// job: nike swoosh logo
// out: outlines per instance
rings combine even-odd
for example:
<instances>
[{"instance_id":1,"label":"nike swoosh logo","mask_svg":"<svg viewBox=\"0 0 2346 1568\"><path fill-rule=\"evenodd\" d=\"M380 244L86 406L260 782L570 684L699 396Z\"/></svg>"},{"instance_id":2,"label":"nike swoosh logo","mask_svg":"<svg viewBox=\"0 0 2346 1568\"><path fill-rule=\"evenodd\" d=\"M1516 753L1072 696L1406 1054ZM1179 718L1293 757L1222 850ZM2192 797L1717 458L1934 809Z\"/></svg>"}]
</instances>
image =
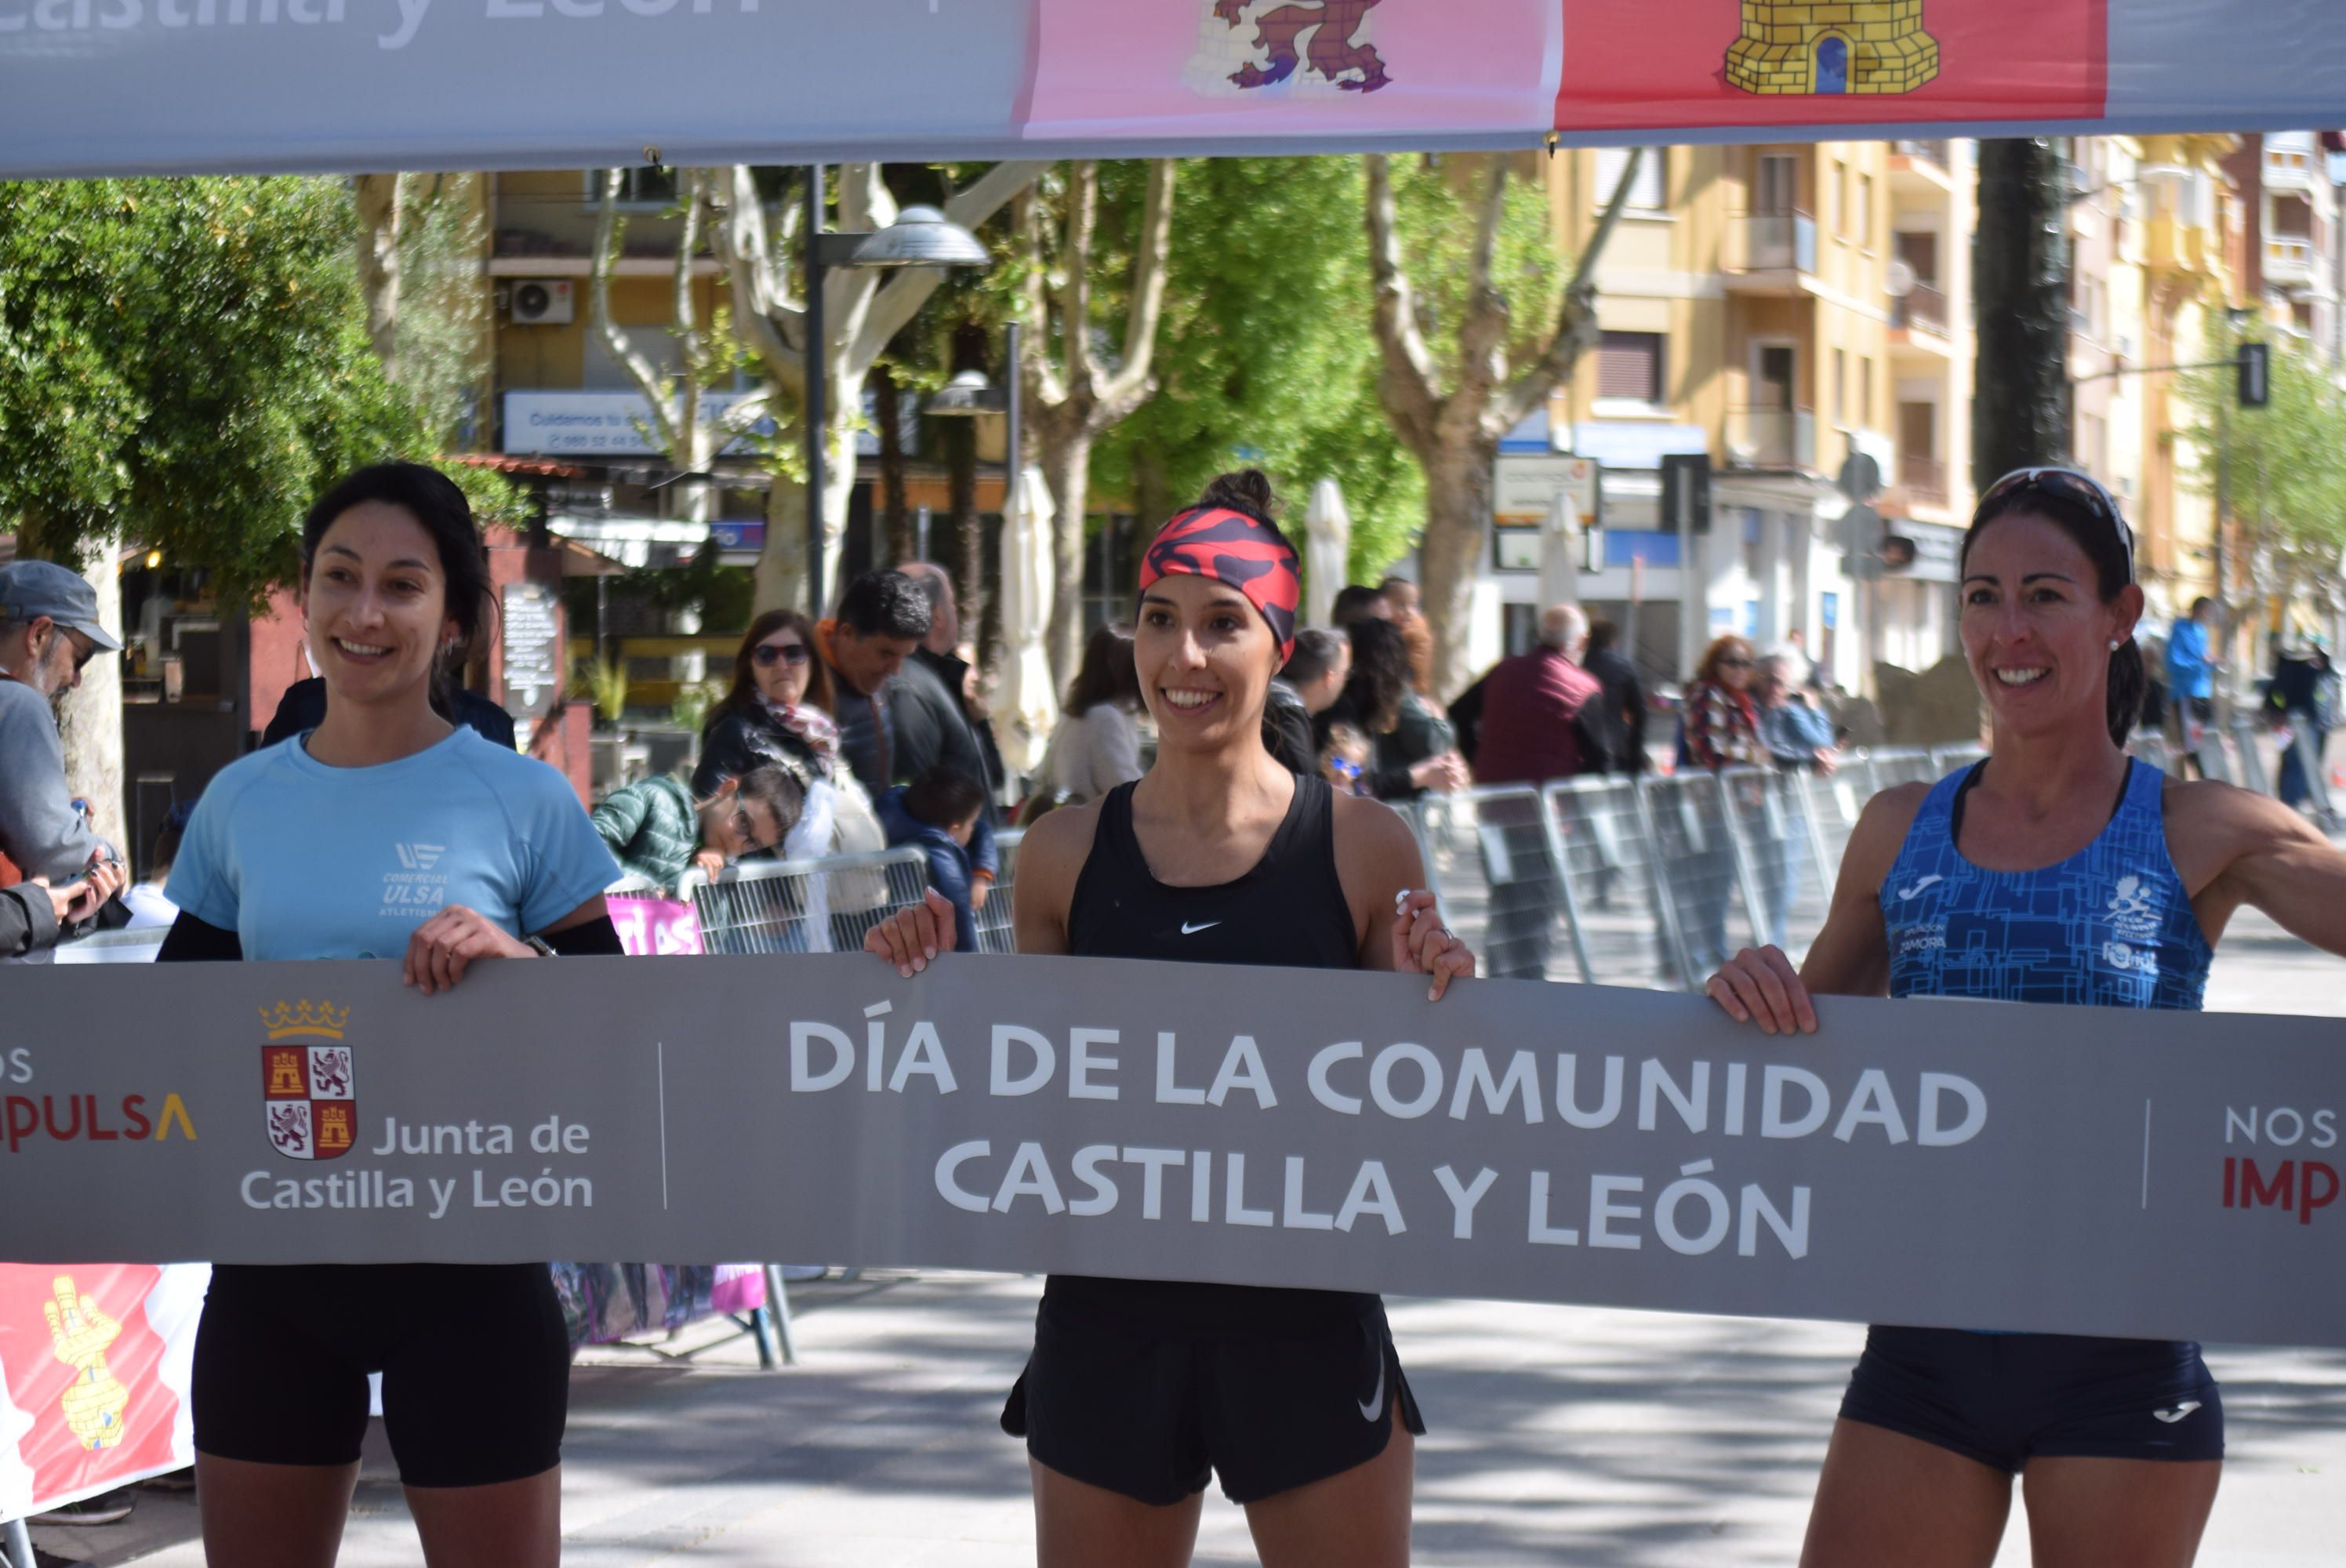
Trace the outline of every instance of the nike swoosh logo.
<instances>
[{"instance_id":1,"label":"nike swoosh logo","mask_svg":"<svg viewBox=\"0 0 2346 1568\"><path fill-rule=\"evenodd\" d=\"M1194 924L1184 922L1180 928L1181 934L1187 935L1210 929L1224 922L1217 921Z\"/></svg>"},{"instance_id":2,"label":"nike swoosh logo","mask_svg":"<svg viewBox=\"0 0 2346 1568\"><path fill-rule=\"evenodd\" d=\"M1381 1345L1379 1349L1377 1382L1370 1399L1360 1405L1364 1419L1372 1422L1379 1420L1383 1413L1385 1399L1386 1362Z\"/></svg>"},{"instance_id":3,"label":"nike swoosh logo","mask_svg":"<svg viewBox=\"0 0 2346 1568\"><path fill-rule=\"evenodd\" d=\"M1943 875L1933 873L1922 878L1912 886L1900 891L1898 896L1902 901L1912 899L1930 887L1944 880Z\"/></svg>"},{"instance_id":4,"label":"nike swoosh logo","mask_svg":"<svg viewBox=\"0 0 2346 1568\"><path fill-rule=\"evenodd\" d=\"M2161 1422L2170 1424L2178 1422L2200 1408L2202 1403L2194 1400L2181 1402L2172 1410L2154 1410L2153 1414Z\"/></svg>"}]
</instances>

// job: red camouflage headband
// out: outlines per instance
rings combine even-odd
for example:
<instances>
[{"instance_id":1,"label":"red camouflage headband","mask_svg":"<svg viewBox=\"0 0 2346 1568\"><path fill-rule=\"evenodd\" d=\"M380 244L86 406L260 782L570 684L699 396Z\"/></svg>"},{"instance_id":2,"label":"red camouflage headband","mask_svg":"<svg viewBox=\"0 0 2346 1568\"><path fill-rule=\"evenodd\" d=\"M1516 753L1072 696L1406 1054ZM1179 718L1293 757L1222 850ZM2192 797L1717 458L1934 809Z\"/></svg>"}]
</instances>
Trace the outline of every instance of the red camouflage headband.
<instances>
[{"instance_id":1,"label":"red camouflage headband","mask_svg":"<svg viewBox=\"0 0 2346 1568\"><path fill-rule=\"evenodd\" d=\"M1144 554L1138 585L1143 594L1163 575L1191 575L1210 578L1239 591L1260 612L1275 635L1282 663L1292 652L1300 598L1297 553L1275 525L1239 511L1216 506L1200 506L1176 514L1160 530Z\"/></svg>"}]
</instances>

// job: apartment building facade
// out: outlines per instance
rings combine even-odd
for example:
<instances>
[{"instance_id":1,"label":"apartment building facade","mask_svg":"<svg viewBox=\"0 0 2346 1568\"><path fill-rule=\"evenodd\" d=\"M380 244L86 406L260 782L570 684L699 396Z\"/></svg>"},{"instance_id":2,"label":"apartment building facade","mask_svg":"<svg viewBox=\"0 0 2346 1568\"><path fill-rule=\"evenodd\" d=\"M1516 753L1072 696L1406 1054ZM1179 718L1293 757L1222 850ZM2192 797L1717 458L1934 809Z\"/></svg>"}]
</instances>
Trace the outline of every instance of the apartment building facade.
<instances>
[{"instance_id":1,"label":"apartment building facade","mask_svg":"<svg viewBox=\"0 0 2346 1568\"><path fill-rule=\"evenodd\" d=\"M1876 581L1847 571L1849 497L1837 484L1852 455L1870 459L1884 484L1873 505L1896 524L1946 532L1968 496L1955 455L1969 444L1968 154L1935 145L1828 144L1648 148L1597 271L1600 341L1551 401L1543 439L1550 449L1595 458L1604 465L1605 553L1601 567L1580 577L1583 601L1629 627L1647 668L1674 677L1715 635L1736 631L1768 649L1798 640L1849 690L1868 689L1877 658L1923 668L1952 647L1953 564L1936 536L1918 557L1917 580ZM1624 168L1625 152L1592 149L1559 155L1546 165L1554 240L1566 256L1583 250ZM1687 551L1660 509L1662 459L1678 453L1710 458L1712 524ZM1494 614L1478 617L1478 655L1520 640L1536 607L1537 573L1494 569L1486 586ZM1911 430L1918 461L1902 462L1901 429Z\"/></svg>"}]
</instances>

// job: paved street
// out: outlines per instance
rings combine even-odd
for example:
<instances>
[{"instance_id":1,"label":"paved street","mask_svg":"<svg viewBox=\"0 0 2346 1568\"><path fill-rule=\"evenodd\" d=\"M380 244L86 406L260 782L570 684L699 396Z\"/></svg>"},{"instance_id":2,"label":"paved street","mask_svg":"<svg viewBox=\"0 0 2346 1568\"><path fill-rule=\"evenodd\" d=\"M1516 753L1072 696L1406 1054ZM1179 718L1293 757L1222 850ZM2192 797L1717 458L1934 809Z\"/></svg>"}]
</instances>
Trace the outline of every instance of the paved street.
<instances>
[{"instance_id":1,"label":"paved street","mask_svg":"<svg viewBox=\"0 0 2346 1568\"><path fill-rule=\"evenodd\" d=\"M1038 1280L933 1273L814 1284L797 1292L801 1367L760 1375L746 1341L715 1345L686 1366L636 1349L590 1352L576 1372L566 1454L566 1561L582 1568L757 1563L784 1568L1008 1568L1032 1561L1023 1451L993 1423L1026 1346ZM1474 1302L1396 1301L1392 1324L1434 1431L1421 1447L1417 1560L1427 1564L1591 1563L1681 1568L1792 1563L1831 1417L1862 1331L1851 1327ZM2210 1349L2227 1400L2232 1458L2201 1562L2212 1568L2278 1568L2340 1562L2346 1539L2346 1353ZM2227 938L2210 1007L2346 1015L2346 971L2251 915ZM67 1560L199 1568L191 1504L183 1497L145 1495L130 1525L36 1532L40 1546ZM387 1453L377 1441L367 1466L342 1561L359 1568L419 1560ZM1241 1516L1217 1497L1207 1510L1199 1563L1250 1563ZM2016 1531L1998 1568L2029 1562Z\"/></svg>"}]
</instances>

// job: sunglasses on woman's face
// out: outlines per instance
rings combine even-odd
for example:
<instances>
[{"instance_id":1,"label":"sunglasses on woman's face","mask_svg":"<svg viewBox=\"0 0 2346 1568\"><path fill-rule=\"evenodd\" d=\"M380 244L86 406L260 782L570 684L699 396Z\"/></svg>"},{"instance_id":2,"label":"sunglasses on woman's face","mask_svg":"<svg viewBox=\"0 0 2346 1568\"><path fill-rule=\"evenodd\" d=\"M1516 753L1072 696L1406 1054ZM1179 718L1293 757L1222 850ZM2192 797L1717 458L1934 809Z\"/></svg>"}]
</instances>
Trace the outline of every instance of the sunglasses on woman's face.
<instances>
[{"instance_id":1,"label":"sunglasses on woman's face","mask_svg":"<svg viewBox=\"0 0 2346 1568\"><path fill-rule=\"evenodd\" d=\"M753 662L761 668L770 667L780 661L794 667L805 664L810 655L804 643L793 642L786 644L761 644L753 650Z\"/></svg>"},{"instance_id":2,"label":"sunglasses on woman's face","mask_svg":"<svg viewBox=\"0 0 2346 1568\"><path fill-rule=\"evenodd\" d=\"M1754 660L1749 658L1731 656L1721 657L1718 662L1721 668L1740 668L1747 669L1755 667Z\"/></svg>"},{"instance_id":3,"label":"sunglasses on woman's face","mask_svg":"<svg viewBox=\"0 0 2346 1568\"><path fill-rule=\"evenodd\" d=\"M2031 467L2013 471L1994 483L1981 496L1974 516L1986 514L1992 504L2030 489L2067 501L2112 528L2125 551L2127 581L2134 581L2135 545L2133 534L2113 496L2103 485L2079 471L2057 467Z\"/></svg>"}]
</instances>

